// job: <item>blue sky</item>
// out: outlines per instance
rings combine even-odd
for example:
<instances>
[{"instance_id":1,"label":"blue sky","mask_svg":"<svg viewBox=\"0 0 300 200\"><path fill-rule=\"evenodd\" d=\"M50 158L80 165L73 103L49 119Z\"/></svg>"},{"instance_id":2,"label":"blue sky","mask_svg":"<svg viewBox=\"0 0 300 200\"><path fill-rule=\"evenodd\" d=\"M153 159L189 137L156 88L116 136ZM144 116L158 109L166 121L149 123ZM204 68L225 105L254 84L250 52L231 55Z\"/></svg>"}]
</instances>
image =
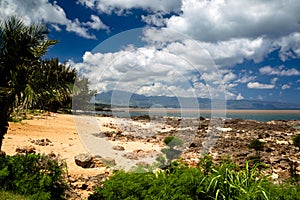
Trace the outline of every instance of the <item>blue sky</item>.
<instances>
[{"instance_id":1,"label":"blue sky","mask_svg":"<svg viewBox=\"0 0 300 200\"><path fill-rule=\"evenodd\" d=\"M300 2L296 0L287 1L283 0L266 1L256 0L161 0L56 0L0 0L0 20L12 15L18 15L28 24L34 22L41 22L46 24L50 31L49 38L57 39L61 42L50 49L45 57L55 57L77 69L80 74L89 78L91 82L90 87L100 92L112 90L123 90L148 95L191 96L195 97L262 100L295 103L300 103Z\"/></svg>"}]
</instances>

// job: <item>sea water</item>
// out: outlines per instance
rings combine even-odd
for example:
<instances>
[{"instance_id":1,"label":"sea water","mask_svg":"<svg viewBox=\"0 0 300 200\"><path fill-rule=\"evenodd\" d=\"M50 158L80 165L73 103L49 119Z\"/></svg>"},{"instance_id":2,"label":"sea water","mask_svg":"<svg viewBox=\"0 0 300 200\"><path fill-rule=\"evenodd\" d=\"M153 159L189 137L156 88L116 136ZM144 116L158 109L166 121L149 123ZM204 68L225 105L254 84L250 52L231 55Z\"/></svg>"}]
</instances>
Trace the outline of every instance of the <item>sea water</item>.
<instances>
[{"instance_id":1,"label":"sea water","mask_svg":"<svg viewBox=\"0 0 300 200\"><path fill-rule=\"evenodd\" d=\"M112 115L116 117L125 117L140 116L147 115L151 117L157 116L168 117L193 118L198 118L202 116L206 118L214 118L218 117L225 118L232 118L252 120L260 121L262 122L276 120L300 120L300 110L230 110L214 111L212 112L208 110L200 110L178 109L113 109L112 112L95 112L98 114L107 114Z\"/></svg>"}]
</instances>

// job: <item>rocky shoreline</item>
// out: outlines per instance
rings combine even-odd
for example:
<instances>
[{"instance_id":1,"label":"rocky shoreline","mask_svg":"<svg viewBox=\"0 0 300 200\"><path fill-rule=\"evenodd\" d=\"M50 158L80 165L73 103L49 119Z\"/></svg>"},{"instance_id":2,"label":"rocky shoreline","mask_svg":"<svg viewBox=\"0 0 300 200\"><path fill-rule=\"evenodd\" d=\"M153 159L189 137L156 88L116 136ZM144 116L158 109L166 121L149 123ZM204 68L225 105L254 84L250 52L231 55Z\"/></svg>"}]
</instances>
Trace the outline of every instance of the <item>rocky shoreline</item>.
<instances>
[{"instance_id":1,"label":"rocky shoreline","mask_svg":"<svg viewBox=\"0 0 300 200\"><path fill-rule=\"evenodd\" d=\"M102 133L108 140L125 142L134 141L158 144L163 147L163 139L170 135L178 137L185 142L183 147L179 148L182 152L179 157L182 161L194 166L199 162L199 158L201 154L207 153L212 156L215 162L220 162L226 159L231 160L242 167L246 162L257 158L257 152L253 149L249 148L249 143L253 140L258 140L264 143L264 147L259 153L259 161L269 166L262 172L269 175L276 181L282 181L290 178L293 171L293 175L299 176L300 172L300 150L292 144L292 137L300 133L297 128L300 124L300 120L280 120L265 122L260 122L252 120L232 119L227 119L222 121L222 127L214 127L212 120L201 117L198 119L194 119L154 117L142 116L126 119L132 123L109 123L104 125L112 130ZM138 152L148 153L141 150L132 152L132 156L127 159L133 159L137 157ZM213 141L209 149L206 148L205 143ZM134 126L134 122L140 123ZM156 124L156 126L151 126L151 124Z\"/></svg>"},{"instance_id":2,"label":"rocky shoreline","mask_svg":"<svg viewBox=\"0 0 300 200\"><path fill-rule=\"evenodd\" d=\"M181 152L179 159L191 166L196 166L202 154L207 153L212 156L214 162L222 162L226 160L230 160L243 167L246 162L257 158L258 152L248 147L251 140L258 140L265 144L259 152L259 160L269 166L261 171L269 176L275 182L281 182L291 177L300 175L300 149L292 144L292 137L300 133L300 120L280 120L265 122L260 122L252 120L232 119L207 119L203 117L192 119L171 117L139 116L141 117L124 118L100 116L93 120L100 124L97 131L86 133L90 140L96 143L100 139L111 145L110 155L118 155L124 159L132 162L136 165L151 166L153 160L161 154L160 149L167 148L163 141L168 136L175 136L183 140L183 145L176 148ZM22 124L15 124L10 127L10 132L6 137L4 146L8 154L12 155L16 152L21 153L44 153L52 157L60 157L67 162L69 171L66 178L71 189L67 195L69 199L84 199L106 180L112 174L118 163L117 159L106 154L102 155L95 154L83 148L81 135L75 132L73 117L69 115L58 115L47 118L29 120ZM83 127L90 125L82 122Z\"/></svg>"}]
</instances>

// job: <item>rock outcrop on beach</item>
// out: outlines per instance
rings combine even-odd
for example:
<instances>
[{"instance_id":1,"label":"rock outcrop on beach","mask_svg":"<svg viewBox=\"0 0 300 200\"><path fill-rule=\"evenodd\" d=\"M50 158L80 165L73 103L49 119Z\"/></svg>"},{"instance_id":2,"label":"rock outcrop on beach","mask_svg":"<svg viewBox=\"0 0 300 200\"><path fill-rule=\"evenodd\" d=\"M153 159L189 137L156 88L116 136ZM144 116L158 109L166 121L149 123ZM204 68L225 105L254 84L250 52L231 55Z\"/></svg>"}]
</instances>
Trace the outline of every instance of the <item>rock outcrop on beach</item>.
<instances>
[{"instance_id":1,"label":"rock outcrop on beach","mask_svg":"<svg viewBox=\"0 0 300 200\"><path fill-rule=\"evenodd\" d=\"M215 162L220 162L225 159L230 159L242 167L246 162L259 161L268 165L264 172L270 174L274 178L280 180L300 175L300 151L292 143L292 137L300 133L295 127L300 126L300 120L280 120L265 122L260 122L252 120L232 119L223 120L215 124L222 127L214 127L214 123L211 119L206 119L202 117L197 119L173 118L154 117L150 119L143 117L134 117L132 123L129 122L118 124L111 123L106 125L116 131L105 134L109 140L126 141L135 141L148 142L162 145L165 137L170 135L175 136L183 140L184 144L180 149L182 153L180 156L183 161L191 165L196 165L199 160L200 155L207 151L213 158ZM258 140L264 144L262 149L258 152L248 147L252 140ZM129 159L136 158L130 154ZM206 148L207 144L211 145L209 149ZM138 124L135 122L141 122Z\"/></svg>"},{"instance_id":2,"label":"rock outcrop on beach","mask_svg":"<svg viewBox=\"0 0 300 200\"><path fill-rule=\"evenodd\" d=\"M224 126L218 137L219 137L215 145L209 153L211 154L216 162L220 162L226 158L231 160L241 166L245 165L246 162L258 162L258 161L267 165L265 172L280 180L290 178L293 176L298 176L300 173L300 151L292 143L292 137L300 133L298 130L294 128L300 124L300 121L287 121L281 120L266 122L260 122L251 120L229 119L224 122ZM202 148L204 137L208 137L204 133L207 128L202 128L197 134L194 140L193 145L182 154L183 159L192 164L196 164L197 159L202 151ZM257 152L253 149L249 148L249 144L254 140L258 140L264 144L261 151Z\"/></svg>"}]
</instances>

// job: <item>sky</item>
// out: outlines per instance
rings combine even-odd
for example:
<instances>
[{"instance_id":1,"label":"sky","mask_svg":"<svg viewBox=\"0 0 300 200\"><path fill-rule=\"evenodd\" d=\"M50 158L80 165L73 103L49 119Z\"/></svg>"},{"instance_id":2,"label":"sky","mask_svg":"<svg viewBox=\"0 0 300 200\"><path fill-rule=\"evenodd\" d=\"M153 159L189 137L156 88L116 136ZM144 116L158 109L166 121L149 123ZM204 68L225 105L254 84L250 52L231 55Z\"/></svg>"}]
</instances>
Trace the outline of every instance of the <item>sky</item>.
<instances>
[{"instance_id":1,"label":"sky","mask_svg":"<svg viewBox=\"0 0 300 200\"><path fill-rule=\"evenodd\" d=\"M0 0L0 21L12 15L19 16L26 24L35 23L45 23L49 30L48 38L60 40L58 44L50 48L44 58L51 58L58 57L61 62L76 68L79 74L90 79L90 89L96 89L100 92L115 90L122 90L147 95L159 95L187 97L199 97L215 99L260 100L293 103L300 103L300 0L294 0L182 0L56 0Z\"/></svg>"}]
</instances>

